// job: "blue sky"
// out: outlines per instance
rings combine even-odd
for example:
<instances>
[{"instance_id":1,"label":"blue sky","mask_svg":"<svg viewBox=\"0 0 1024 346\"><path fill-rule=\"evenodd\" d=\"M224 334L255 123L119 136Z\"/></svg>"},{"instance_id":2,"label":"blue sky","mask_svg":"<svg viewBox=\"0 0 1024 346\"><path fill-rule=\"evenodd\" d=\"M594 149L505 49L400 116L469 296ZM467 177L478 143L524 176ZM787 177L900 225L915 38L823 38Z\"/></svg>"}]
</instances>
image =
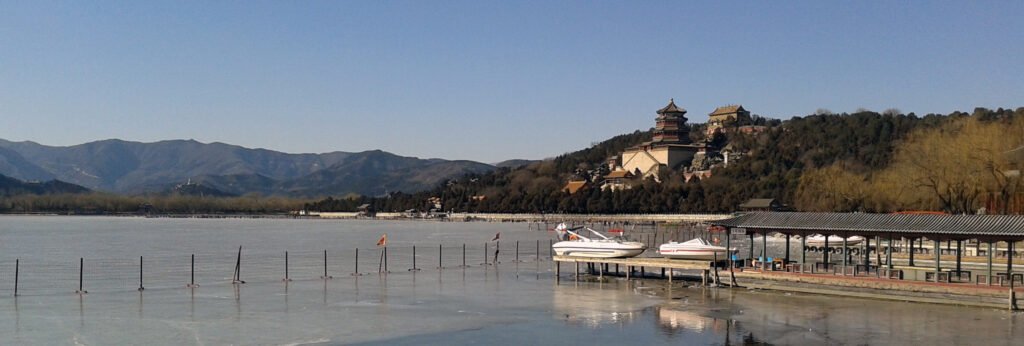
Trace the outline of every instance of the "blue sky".
<instances>
[{"instance_id":1,"label":"blue sky","mask_svg":"<svg viewBox=\"0 0 1024 346\"><path fill-rule=\"evenodd\" d=\"M513 158L538 159L584 148L593 142L653 125L654 112L672 98L689 111L690 122L703 122L716 106L740 103L755 114L782 119L809 114L820 108L841 112L894 108L920 114L1024 105L1024 31L1019 27L1024 1L743 1L739 2L581 1L205 1L187 2L123 1L0 1L0 138L65 146L109 138L144 141L194 139L297 153L383 149L400 155L495 162Z\"/></svg>"}]
</instances>

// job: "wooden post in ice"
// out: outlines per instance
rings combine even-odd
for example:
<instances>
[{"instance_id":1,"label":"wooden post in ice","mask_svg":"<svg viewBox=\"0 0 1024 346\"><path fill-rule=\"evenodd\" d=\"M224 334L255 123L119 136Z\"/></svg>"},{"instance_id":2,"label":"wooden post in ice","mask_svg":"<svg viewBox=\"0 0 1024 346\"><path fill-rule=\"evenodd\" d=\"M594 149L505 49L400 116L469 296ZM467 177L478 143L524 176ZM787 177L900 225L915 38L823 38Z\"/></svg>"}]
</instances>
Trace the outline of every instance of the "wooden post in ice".
<instances>
[{"instance_id":1,"label":"wooden post in ice","mask_svg":"<svg viewBox=\"0 0 1024 346\"><path fill-rule=\"evenodd\" d=\"M289 272L289 255L288 251L285 251L285 262L284 260L285 265L284 278L282 281L286 282L293 281L290 279Z\"/></svg>"},{"instance_id":2,"label":"wooden post in ice","mask_svg":"<svg viewBox=\"0 0 1024 346\"><path fill-rule=\"evenodd\" d=\"M327 252L326 248L323 252L324 254L323 258L324 268L324 272L323 276L320 277L325 280L330 279L332 279L332 277L328 275L328 263Z\"/></svg>"},{"instance_id":3,"label":"wooden post in ice","mask_svg":"<svg viewBox=\"0 0 1024 346\"><path fill-rule=\"evenodd\" d=\"M14 288L14 296L16 297L18 294L18 288L20 269L20 259L16 259L15 283Z\"/></svg>"},{"instance_id":4,"label":"wooden post in ice","mask_svg":"<svg viewBox=\"0 0 1024 346\"><path fill-rule=\"evenodd\" d=\"M190 283L185 286L189 288L194 288L199 286L195 283L195 255L193 254L191 255L190 268Z\"/></svg>"},{"instance_id":5,"label":"wooden post in ice","mask_svg":"<svg viewBox=\"0 0 1024 346\"><path fill-rule=\"evenodd\" d=\"M416 247L415 244L412 248L413 254L412 264L413 264L412 268L408 269L408 271L420 271L421 269L417 267L417 261L416 257L417 257Z\"/></svg>"},{"instance_id":6,"label":"wooden post in ice","mask_svg":"<svg viewBox=\"0 0 1024 346\"><path fill-rule=\"evenodd\" d=\"M143 281L143 258L144 257L140 256L139 279L139 286L138 291L142 291L144 290Z\"/></svg>"},{"instance_id":7,"label":"wooden post in ice","mask_svg":"<svg viewBox=\"0 0 1024 346\"><path fill-rule=\"evenodd\" d=\"M486 266L489 265L488 260L489 251L488 249L488 245L485 241L483 255L484 262L480 265L482 265Z\"/></svg>"},{"instance_id":8,"label":"wooden post in ice","mask_svg":"<svg viewBox=\"0 0 1024 346\"><path fill-rule=\"evenodd\" d=\"M355 271L352 271L351 275L354 276L358 276L363 274L359 272L359 248L355 248Z\"/></svg>"},{"instance_id":9,"label":"wooden post in ice","mask_svg":"<svg viewBox=\"0 0 1024 346\"><path fill-rule=\"evenodd\" d=\"M234 277L232 283L235 284L243 284L246 282L240 279L240 266L241 260L242 246L239 246L238 255L237 253L235 272Z\"/></svg>"},{"instance_id":10,"label":"wooden post in ice","mask_svg":"<svg viewBox=\"0 0 1024 346\"><path fill-rule=\"evenodd\" d=\"M79 287L77 291L75 292L78 294L84 294L89 293L83 289L83 282L84 262L84 258L80 258L80 262L79 281Z\"/></svg>"},{"instance_id":11,"label":"wooden post in ice","mask_svg":"<svg viewBox=\"0 0 1024 346\"><path fill-rule=\"evenodd\" d=\"M464 242L462 245L462 266L460 267L464 268L468 267L466 263L466 245Z\"/></svg>"}]
</instances>

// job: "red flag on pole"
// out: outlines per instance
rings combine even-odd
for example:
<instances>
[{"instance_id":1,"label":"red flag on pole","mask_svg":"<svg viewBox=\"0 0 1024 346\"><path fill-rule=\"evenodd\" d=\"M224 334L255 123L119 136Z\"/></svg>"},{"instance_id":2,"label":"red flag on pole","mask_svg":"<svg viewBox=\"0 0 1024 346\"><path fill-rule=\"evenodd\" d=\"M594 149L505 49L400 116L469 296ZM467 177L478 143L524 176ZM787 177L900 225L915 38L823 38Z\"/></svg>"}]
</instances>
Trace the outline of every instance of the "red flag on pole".
<instances>
[{"instance_id":1,"label":"red flag on pole","mask_svg":"<svg viewBox=\"0 0 1024 346\"><path fill-rule=\"evenodd\" d=\"M497 232L493 239L491 239L491 241L495 241L499 240L500 236L500 232Z\"/></svg>"},{"instance_id":2,"label":"red flag on pole","mask_svg":"<svg viewBox=\"0 0 1024 346\"><path fill-rule=\"evenodd\" d=\"M382 237L378 240L377 245L379 247L386 247L387 243L387 237L386 233L382 235Z\"/></svg>"}]
</instances>

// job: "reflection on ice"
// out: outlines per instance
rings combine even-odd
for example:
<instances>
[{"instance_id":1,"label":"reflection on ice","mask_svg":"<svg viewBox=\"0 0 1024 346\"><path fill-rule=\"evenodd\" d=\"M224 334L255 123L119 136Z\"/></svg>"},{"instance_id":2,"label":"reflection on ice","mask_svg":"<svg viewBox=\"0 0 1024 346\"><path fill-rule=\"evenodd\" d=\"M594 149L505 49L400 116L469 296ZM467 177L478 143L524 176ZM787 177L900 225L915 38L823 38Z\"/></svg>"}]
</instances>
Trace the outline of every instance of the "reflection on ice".
<instances>
[{"instance_id":1,"label":"reflection on ice","mask_svg":"<svg viewBox=\"0 0 1024 346\"><path fill-rule=\"evenodd\" d=\"M655 304L655 302L642 296L636 295L631 290L619 288L619 283L614 283L600 288L596 287L569 285L555 285L553 295L554 318L564 320L571 324L586 326L592 328L597 328L607 324L620 324L632 321L639 315L642 310ZM628 284L622 283L623 288Z\"/></svg>"},{"instance_id":2,"label":"reflection on ice","mask_svg":"<svg viewBox=\"0 0 1024 346\"><path fill-rule=\"evenodd\" d=\"M661 326L671 329L684 329L696 332L706 331L711 327L715 327L720 321L701 316L695 313L668 307L662 306L657 308L658 314L658 320Z\"/></svg>"}]
</instances>

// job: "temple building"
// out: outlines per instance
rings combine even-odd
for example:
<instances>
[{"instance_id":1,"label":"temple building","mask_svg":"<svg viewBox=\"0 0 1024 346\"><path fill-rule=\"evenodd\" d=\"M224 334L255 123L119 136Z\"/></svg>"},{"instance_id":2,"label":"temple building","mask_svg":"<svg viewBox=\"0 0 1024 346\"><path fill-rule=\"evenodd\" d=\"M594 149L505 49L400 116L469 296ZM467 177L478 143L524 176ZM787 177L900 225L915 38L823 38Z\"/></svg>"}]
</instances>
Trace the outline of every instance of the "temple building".
<instances>
[{"instance_id":1,"label":"temple building","mask_svg":"<svg viewBox=\"0 0 1024 346\"><path fill-rule=\"evenodd\" d=\"M609 189L613 191L621 190L626 189L630 187L628 183L634 177L632 172L624 170L620 170L611 172L603 177L604 181L603 182L602 189Z\"/></svg>"},{"instance_id":2,"label":"temple building","mask_svg":"<svg viewBox=\"0 0 1024 346\"><path fill-rule=\"evenodd\" d=\"M749 111L745 110L741 105L730 105L717 108L709 114L709 119L707 123L707 135L710 136L716 132L732 128L737 128L744 125L750 125L752 121Z\"/></svg>"},{"instance_id":3,"label":"temple building","mask_svg":"<svg viewBox=\"0 0 1024 346\"><path fill-rule=\"evenodd\" d=\"M610 171L627 171L637 176L645 178L656 175L660 167L674 169L691 164L694 154L703 146L691 144L689 136L689 128L686 124L686 110L676 105L672 99L668 105L657 111L656 122L652 140L627 149L621 155L621 160L609 160Z\"/></svg>"}]
</instances>

